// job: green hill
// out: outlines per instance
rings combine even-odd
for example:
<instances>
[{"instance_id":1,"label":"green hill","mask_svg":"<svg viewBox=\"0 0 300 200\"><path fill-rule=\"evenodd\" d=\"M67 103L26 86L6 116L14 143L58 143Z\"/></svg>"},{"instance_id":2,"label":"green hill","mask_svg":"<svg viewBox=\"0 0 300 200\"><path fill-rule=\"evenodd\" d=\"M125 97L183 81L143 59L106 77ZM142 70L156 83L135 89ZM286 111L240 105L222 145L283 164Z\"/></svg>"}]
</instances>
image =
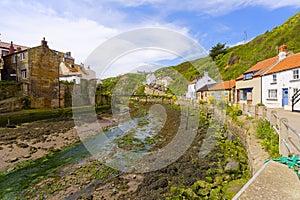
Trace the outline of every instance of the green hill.
<instances>
[{"instance_id":1,"label":"green hill","mask_svg":"<svg viewBox=\"0 0 300 200\"><path fill-rule=\"evenodd\" d=\"M295 53L300 52L300 39L299 35L300 27L300 13L299 13L289 19L283 24L270 31L268 31L245 44L228 48L226 54L218 56L214 63L210 57L197 59L197 60L182 63L178 65L159 69L155 73L156 77L165 76L170 76L175 80L170 87L177 94L183 94L187 87L187 81L192 81L197 77L201 77L204 71L208 71L210 76L216 80L224 79L225 80L235 79L244 72L259 61L278 55L278 49L282 44L286 44L288 47L288 51L292 51Z\"/></svg>"},{"instance_id":2,"label":"green hill","mask_svg":"<svg viewBox=\"0 0 300 200\"><path fill-rule=\"evenodd\" d=\"M219 55L214 61L209 57L202 58L187 62L182 63L176 66L172 66L159 69L153 73L158 77L170 76L174 81L169 86L173 93L177 95L182 95L187 89L188 82L202 76L204 71L208 71L210 77L218 81L222 79L227 80L235 79L252 66L260 61L277 55L279 47L283 44L287 45L289 51L296 53L300 52L300 38L299 34L300 28L300 11L298 14L288 19L285 23L280 26L276 27L272 30L268 31L245 44L228 48L225 54ZM138 75L134 75L130 74L128 78L130 77L130 80L135 80L130 84L125 85L131 89L132 85L140 85L137 83L146 78ZM112 79L108 79L104 84L106 90L110 91L117 81L119 81L117 77Z\"/></svg>"},{"instance_id":3,"label":"green hill","mask_svg":"<svg viewBox=\"0 0 300 200\"><path fill-rule=\"evenodd\" d=\"M263 34L255 38L249 42L245 44L229 48L227 53L224 55L217 58L216 63L224 80L228 80L237 78L241 74L255 64L260 61L278 55L278 49L282 44L286 44L288 48L288 51L292 51L295 53L300 52L300 39L299 35L300 27L300 13L299 13L287 20L285 23L280 26L276 27L271 31L267 31ZM227 64L229 66L226 68Z\"/></svg>"}]
</instances>

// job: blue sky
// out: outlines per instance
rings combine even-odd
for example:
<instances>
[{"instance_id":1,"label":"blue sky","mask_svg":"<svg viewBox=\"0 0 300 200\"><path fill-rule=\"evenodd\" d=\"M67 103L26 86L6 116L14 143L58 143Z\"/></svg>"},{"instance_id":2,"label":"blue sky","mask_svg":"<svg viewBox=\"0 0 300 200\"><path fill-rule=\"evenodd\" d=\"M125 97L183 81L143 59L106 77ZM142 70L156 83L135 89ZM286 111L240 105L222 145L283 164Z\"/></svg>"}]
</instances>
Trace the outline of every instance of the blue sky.
<instances>
[{"instance_id":1,"label":"blue sky","mask_svg":"<svg viewBox=\"0 0 300 200\"><path fill-rule=\"evenodd\" d=\"M185 1L179 0L84 0L51 0L30 1L18 0L13 1L7 0L0 0L1 11L0 30L0 40L6 42L15 41L13 43L30 46L37 46L45 36L50 48L62 51L71 51L77 62L84 62L95 48L111 38L121 33L139 28L151 27L166 28L180 33L198 42L207 51L218 42L225 43L230 46L244 43L247 36L248 41L261 34L278 26L295 14L300 11L300 1L292 0L214 0L207 1L197 0L189 0ZM158 52L147 52L147 59L141 60L139 56L128 57L126 61L119 60L118 64L106 76L116 75L131 70L129 65L146 65L150 63L168 63L166 56L161 57ZM179 60L169 57L170 60Z\"/></svg>"}]
</instances>

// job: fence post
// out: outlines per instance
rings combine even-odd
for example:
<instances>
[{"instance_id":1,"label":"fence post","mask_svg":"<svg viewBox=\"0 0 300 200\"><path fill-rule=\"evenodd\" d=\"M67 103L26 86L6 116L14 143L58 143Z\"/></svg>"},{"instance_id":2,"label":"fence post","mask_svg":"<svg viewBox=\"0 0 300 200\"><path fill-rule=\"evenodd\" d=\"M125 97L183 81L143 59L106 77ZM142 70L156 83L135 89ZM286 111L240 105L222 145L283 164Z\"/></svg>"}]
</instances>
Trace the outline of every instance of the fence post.
<instances>
[{"instance_id":1,"label":"fence post","mask_svg":"<svg viewBox=\"0 0 300 200\"><path fill-rule=\"evenodd\" d=\"M284 124L288 122L288 119L286 118L282 118L280 119L279 128L279 151L280 155L284 156L288 156L291 153L287 146L288 136L288 127Z\"/></svg>"},{"instance_id":2,"label":"fence post","mask_svg":"<svg viewBox=\"0 0 300 200\"><path fill-rule=\"evenodd\" d=\"M276 116L276 111L272 110L274 111L271 111L270 122L271 126L276 126L276 122L277 120L275 114Z\"/></svg>"},{"instance_id":3,"label":"fence post","mask_svg":"<svg viewBox=\"0 0 300 200\"><path fill-rule=\"evenodd\" d=\"M262 109L262 119L266 119L266 111L267 111L265 106L263 106Z\"/></svg>"},{"instance_id":4,"label":"fence post","mask_svg":"<svg viewBox=\"0 0 300 200\"><path fill-rule=\"evenodd\" d=\"M256 104L255 106L255 111L254 116L255 114L255 119L258 120L259 116L258 110L258 106Z\"/></svg>"}]
</instances>

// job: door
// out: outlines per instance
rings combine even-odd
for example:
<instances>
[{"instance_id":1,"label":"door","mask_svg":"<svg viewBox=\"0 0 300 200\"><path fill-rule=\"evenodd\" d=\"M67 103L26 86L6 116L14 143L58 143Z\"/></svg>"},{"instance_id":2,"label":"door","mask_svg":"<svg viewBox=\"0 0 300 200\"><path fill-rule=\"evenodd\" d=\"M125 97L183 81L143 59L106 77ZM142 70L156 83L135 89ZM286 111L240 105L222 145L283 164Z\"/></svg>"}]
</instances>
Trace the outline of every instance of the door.
<instances>
[{"instance_id":1,"label":"door","mask_svg":"<svg viewBox=\"0 0 300 200\"><path fill-rule=\"evenodd\" d=\"M282 91L282 107L285 107L283 106L288 105L288 88L283 88Z\"/></svg>"}]
</instances>

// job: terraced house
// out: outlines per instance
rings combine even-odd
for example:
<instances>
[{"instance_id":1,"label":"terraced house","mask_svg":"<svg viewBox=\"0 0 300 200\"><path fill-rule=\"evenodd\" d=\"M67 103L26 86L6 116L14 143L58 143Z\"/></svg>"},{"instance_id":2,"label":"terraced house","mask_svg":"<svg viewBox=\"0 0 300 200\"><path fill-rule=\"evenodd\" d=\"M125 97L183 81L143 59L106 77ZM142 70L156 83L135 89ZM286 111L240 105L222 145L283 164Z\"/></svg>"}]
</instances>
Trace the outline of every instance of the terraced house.
<instances>
[{"instance_id":1,"label":"terraced house","mask_svg":"<svg viewBox=\"0 0 300 200\"><path fill-rule=\"evenodd\" d=\"M31 48L23 49L17 49L17 52L13 51L14 47L12 42L10 47L11 51L6 55L2 56L4 63L2 71L1 69L2 80L15 81L21 82L22 86L22 90L23 94L30 97L32 101L32 107L36 108L51 107L59 107L59 73L60 57L56 51L52 50L48 47L47 42L44 37L39 46Z\"/></svg>"},{"instance_id":2,"label":"terraced house","mask_svg":"<svg viewBox=\"0 0 300 200\"><path fill-rule=\"evenodd\" d=\"M235 85L236 81L234 80L230 80L228 81L224 81L219 83L215 85L211 88L209 90L209 99L219 101L224 101L228 104L232 104L235 103Z\"/></svg>"},{"instance_id":3,"label":"terraced house","mask_svg":"<svg viewBox=\"0 0 300 200\"><path fill-rule=\"evenodd\" d=\"M275 64L279 61L279 58L280 57L277 56L261 61L257 63L249 69L236 79L236 102L242 104L242 103L255 105L262 102L262 75Z\"/></svg>"},{"instance_id":4,"label":"terraced house","mask_svg":"<svg viewBox=\"0 0 300 200\"><path fill-rule=\"evenodd\" d=\"M298 103L300 91L299 92L300 86L300 53L294 54L290 54L283 52L281 56L282 60L275 65L262 76L262 102L267 106L273 108L283 108L287 110L300 110L300 104Z\"/></svg>"}]
</instances>

